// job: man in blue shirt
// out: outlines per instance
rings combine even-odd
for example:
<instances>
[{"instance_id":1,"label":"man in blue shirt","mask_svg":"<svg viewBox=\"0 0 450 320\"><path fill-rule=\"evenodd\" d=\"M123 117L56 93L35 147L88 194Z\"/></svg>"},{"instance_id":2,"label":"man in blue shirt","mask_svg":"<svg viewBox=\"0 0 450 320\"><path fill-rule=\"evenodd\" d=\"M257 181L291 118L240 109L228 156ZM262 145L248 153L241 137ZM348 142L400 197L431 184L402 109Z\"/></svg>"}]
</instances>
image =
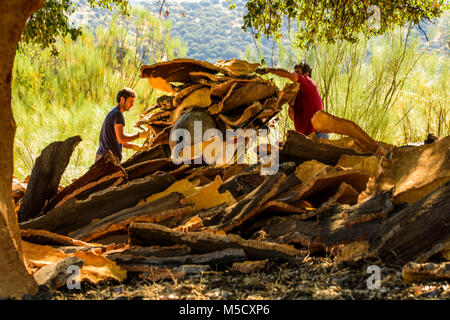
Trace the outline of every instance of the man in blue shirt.
<instances>
[{"instance_id":1,"label":"man in blue shirt","mask_svg":"<svg viewBox=\"0 0 450 320\"><path fill-rule=\"evenodd\" d=\"M95 161L98 161L109 149L114 156L118 158L119 164L122 159L122 147L129 148L138 151L142 149L139 145L131 143L130 142L140 138L148 138L149 134L147 130L134 135L128 135L124 134L123 128L125 125L125 121L122 113L130 110L134 103L137 94L131 89L126 87L119 91L117 98L118 105L109 112L104 121L101 130L99 140L100 147L97 152Z\"/></svg>"}]
</instances>

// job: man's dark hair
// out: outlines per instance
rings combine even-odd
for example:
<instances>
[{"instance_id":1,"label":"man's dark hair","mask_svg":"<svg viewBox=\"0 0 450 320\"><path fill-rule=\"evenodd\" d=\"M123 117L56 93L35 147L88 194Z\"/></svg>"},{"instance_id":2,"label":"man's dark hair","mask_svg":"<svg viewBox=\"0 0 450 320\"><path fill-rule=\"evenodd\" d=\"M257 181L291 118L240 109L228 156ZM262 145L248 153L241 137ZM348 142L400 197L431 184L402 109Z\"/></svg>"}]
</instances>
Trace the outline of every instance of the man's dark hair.
<instances>
[{"instance_id":1,"label":"man's dark hair","mask_svg":"<svg viewBox=\"0 0 450 320\"><path fill-rule=\"evenodd\" d=\"M130 88L126 87L125 87L119 91L117 97L117 101L119 104L121 96L122 97L124 97L125 101L130 97L136 98L136 94L135 91Z\"/></svg>"},{"instance_id":2,"label":"man's dark hair","mask_svg":"<svg viewBox=\"0 0 450 320\"><path fill-rule=\"evenodd\" d=\"M308 72L310 78L312 75L312 69L309 65L304 62L303 62L296 64L294 67L294 69L301 69L303 74L307 73Z\"/></svg>"}]
</instances>

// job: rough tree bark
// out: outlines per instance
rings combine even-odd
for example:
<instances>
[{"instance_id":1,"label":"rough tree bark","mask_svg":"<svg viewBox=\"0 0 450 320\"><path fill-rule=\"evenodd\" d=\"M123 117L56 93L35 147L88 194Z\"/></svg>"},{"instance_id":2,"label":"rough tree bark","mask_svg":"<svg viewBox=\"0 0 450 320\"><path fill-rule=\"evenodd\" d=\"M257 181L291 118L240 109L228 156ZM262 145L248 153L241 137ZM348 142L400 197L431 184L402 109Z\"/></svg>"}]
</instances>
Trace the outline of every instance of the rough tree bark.
<instances>
[{"instance_id":1,"label":"rough tree bark","mask_svg":"<svg viewBox=\"0 0 450 320\"><path fill-rule=\"evenodd\" d=\"M310 139L303 135L292 130L289 130L286 139L280 151L280 163L288 161L293 161L297 164L307 161L314 160L330 165L336 165L342 155L346 154L355 156L359 155L363 156L371 155L370 153L366 154L359 154L350 149L344 149Z\"/></svg>"},{"instance_id":2,"label":"rough tree bark","mask_svg":"<svg viewBox=\"0 0 450 320\"><path fill-rule=\"evenodd\" d=\"M36 159L24 197L22 204L18 212L18 217L19 223L35 217L41 212L47 201L51 200L57 193L61 178L70 160L70 158L75 148L82 140L80 136L75 136L63 141L58 141L52 143L42 150L40 156Z\"/></svg>"},{"instance_id":3,"label":"rough tree bark","mask_svg":"<svg viewBox=\"0 0 450 320\"><path fill-rule=\"evenodd\" d=\"M2 139L0 139L0 254L0 297L5 296L21 297L24 293L36 293L37 285L27 270L24 264L20 241L20 235L16 216L14 212L11 191L13 171L13 150L16 127L12 112L11 101L11 85L14 60L18 43L25 24L30 15L42 6L42 0L0 0L0 6L2 10L2 19L0 19L0 39L2 44L0 48L0 93L0 121L2 125Z\"/></svg>"}]
</instances>

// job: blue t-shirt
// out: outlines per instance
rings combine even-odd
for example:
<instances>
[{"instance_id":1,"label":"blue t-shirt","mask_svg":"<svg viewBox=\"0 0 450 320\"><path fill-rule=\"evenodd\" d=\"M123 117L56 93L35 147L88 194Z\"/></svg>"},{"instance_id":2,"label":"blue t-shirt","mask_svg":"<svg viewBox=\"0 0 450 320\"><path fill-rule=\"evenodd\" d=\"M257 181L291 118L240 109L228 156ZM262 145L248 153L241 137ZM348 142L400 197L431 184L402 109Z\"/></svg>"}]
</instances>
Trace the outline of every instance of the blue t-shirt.
<instances>
[{"instance_id":1,"label":"blue t-shirt","mask_svg":"<svg viewBox=\"0 0 450 320\"><path fill-rule=\"evenodd\" d=\"M99 138L99 144L100 146L96 154L102 155L106 153L108 149L116 156L121 160L122 158L122 144L119 143L116 137L114 126L116 124L121 124L125 127L125 121L123 115L120 111L119 107L117 106L109 112L104 121L101 130Z\"/></svg>"}]
</instances>

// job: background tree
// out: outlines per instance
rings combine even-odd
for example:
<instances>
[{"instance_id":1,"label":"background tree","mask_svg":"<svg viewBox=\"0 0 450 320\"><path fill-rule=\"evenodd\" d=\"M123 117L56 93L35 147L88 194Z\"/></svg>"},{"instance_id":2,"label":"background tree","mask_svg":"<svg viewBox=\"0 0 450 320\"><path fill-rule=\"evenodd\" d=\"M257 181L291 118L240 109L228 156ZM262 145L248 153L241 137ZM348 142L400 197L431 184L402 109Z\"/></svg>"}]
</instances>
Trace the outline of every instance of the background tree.
<instances>
[{"instance_id":1,"label":"background tree","mask_svg":"<svg viewBox=\"0 0 450 320\"><path fill-rule=\"evenodd\" d=\"M19 297L25 293L34 293L37 289L37 285L32 277L28 272L24 263L21 247L21 240L16 215L13 208L12 192L13 158L13 149L16 127L11 108L11 86L13 65L17 47L22 31L29 16L41 6L42 0L20 0L14 1L0 0L2 11L2 18L0 22L0 39L3 43L0 47L0 92L0 120L2 124L2 139L0 139L0 296L8 296Z\"/></svg>"},{"instance_id":2,"label":"background tree","mask_svg":"<svg viewBox=\"0 0 450 320\"><path fill-rule=\"evenodd\" d=\"M21 40L26 43L38 43L44 48L51 47L54 53L57 53L54 45L57 39L62 39L69 34L74 41L81 33L81 29L70 25L68 17L76 11L78 7L72 0L44 0L41 9L35 12L28 21L22 33ZM123 14L128 15L130 9L128 0L83 0L88 2L91 8L98 7L109 10L115 9Z\"/></svg>"},{"instance_id":3,"label":"background tree","mask_svg":"<svg viewBox=\"0 0 450 320\"><path fill-rule=\"evenodd\" d=\"M300 47L309 47L321 41L332 43L337 40L347 40L351 42L357 42L359 34L363 34L368 37L385 33L397 25L403 25L410 22L420 27L420 21L430 21L434 18L439 17L449 6L446 0L364 0L360 1L338 0L247 0L246 5L247 12L243 18L243 29L255 31L259 34L281 38L283 34L283 23L288 22L286 28L290 27L290 22L296 22L296 45ZM236 1L226 0L232 2L231 8Z\"/></svg>"},{"instance_id":4,"label":"background tree","mask_svg":"<svg viewBox=\"0 0 450 320\"><path fill-rule=\"evenodd\" d=\"M7 296L20 297L26 293L36 293L37 285L25 266L21 246L21 238L16 215L14 211L11 190L14 164L13 159L13 150L16 127L11 106L11 87L13 66L17 48L20 40L40 43L44 46L50 46L59 36L70 34L74 37L80 34L69 26L67 18L73 8L73 2L69 0L0 0L0 5L2 9L2 18L0 22L0 40L2 44L0 48L0 105L0 121L2 125L2 139L0 139L0 285L0 297ZM87 0L93 6L99 6L109 9L117 7L125 12L128 7L128 0Z\"/></svg>"}]
</instances>

